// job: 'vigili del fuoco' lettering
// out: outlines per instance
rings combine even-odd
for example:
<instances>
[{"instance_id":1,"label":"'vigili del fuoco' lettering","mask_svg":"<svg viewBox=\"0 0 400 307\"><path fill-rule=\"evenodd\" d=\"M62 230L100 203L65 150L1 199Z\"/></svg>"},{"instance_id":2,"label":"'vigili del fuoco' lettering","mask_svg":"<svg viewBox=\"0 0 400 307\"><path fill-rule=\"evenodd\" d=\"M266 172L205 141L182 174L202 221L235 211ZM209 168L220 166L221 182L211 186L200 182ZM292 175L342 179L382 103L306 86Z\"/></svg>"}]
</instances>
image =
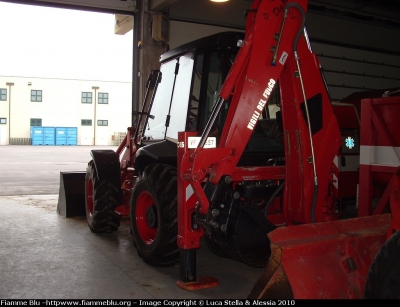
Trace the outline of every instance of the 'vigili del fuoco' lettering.
<instances>
[{"instance_id":1,"label":"'vigili del fuoco' lettering","mask_svg":"<svg viewBox=\"0 0 400 307\"><path fill-rule=\"evenodd\" d=\"M263 98L260 99L255 110L254 111L252 116L247 126L248 129L253 130L257 122L257 121L261 114L260 112L264 109L265 106L271 94L275 84L275 80L271 79L270 80L266 88L263 93ZM259 113L257 110L258 110L260 111Z\"/></svg>"}]
</instances>

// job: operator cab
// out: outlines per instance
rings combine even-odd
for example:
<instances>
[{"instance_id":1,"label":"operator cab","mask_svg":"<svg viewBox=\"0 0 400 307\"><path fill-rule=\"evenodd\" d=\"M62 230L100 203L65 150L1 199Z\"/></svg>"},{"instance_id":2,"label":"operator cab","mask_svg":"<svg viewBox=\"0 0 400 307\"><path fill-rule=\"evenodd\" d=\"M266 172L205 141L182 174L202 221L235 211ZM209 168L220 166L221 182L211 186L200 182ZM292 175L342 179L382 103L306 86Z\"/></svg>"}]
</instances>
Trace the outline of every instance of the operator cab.
<instances>
[{"instance_id":1,"label":"operator cab","mask_svg":"<svg viewBox=\"0 0 400 307\"><path fill-rule=\"evenodd\" d=\"M244 34L240 32L224 32L200 39L167 52L160 57L161 64L160 71L162 75L150 112L152 116L148 121L144 134L146 140L160 140L167 139L176 143L180 131L202 131L210 115L212 108L218 97L218 93L240 48L240 42L244 39Z\"/></svg>"},{"instance_id":2,"label":"operator cab","mask_svg":"<svg viewBox=\"0 0 400 307\"><path fill-rule=\"evenodd\" d=\"M200 136L218 99L218 95L239 50L244 37L244 33L238 32L223 32L187 44L167 52L161 56L160 63L161 80L154 95L150 112L146 125L142 131L142 148L138 151L137 156L145 154L169 164L176 165L176 147L179 131L197 131ZM276 86L247 146L238 166L263 165L276 165L278 161L284 161L284 154L283 139L281 131L279 100L279 86ZM231 100L226 100L209 135L216 138L217 146L223 128Z\"/></svg>"}]
</instances>

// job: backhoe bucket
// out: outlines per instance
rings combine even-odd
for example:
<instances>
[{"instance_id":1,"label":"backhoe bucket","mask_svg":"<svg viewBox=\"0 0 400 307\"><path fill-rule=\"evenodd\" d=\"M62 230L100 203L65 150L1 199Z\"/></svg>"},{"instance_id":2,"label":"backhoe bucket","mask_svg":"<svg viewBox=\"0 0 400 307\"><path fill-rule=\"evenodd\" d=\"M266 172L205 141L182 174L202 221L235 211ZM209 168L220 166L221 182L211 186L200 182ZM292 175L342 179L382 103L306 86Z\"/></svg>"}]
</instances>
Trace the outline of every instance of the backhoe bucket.
<instances>
[{"instance_id":1,"label":"backhoe bucket","mask_svg":"<svg viewBox=\"0 0 400 307\"><path fill-rule=\"evenodd\" d=\"M385 241L391 218L389 214L380 215L337 221L313 224L297 225L281 227L269 233L268 236L271 242L271 255L266 269L254 286L247 298L252 299L359 299L363 298L364 287L367 274L376 254Z\"/></svg>"},{"instance_id":2,"label":"backhoe bucket","mask_svg":"<svg viewBox=\"0 0 400 307\"><path fill-rule=\"evenodd\" d=\"M57 212L61 215L65 217L82 216L86 216L85 201L85 178L86 172L60 172L60 183L58 203L57 208Z\"/></svg>"}]
</instances>

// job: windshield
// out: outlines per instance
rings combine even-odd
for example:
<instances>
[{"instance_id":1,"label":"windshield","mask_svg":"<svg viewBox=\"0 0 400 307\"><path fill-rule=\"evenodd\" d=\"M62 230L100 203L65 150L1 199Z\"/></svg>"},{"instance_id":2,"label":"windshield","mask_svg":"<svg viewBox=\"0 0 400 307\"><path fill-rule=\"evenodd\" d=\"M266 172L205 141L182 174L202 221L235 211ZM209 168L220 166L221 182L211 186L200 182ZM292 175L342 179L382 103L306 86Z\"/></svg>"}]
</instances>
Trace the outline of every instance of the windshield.
<instances>
[{"instance_id":1,"label":"windshield","mask_svg":"<svg viewBox=\"0 0 400 307\"><path fill-rule=\"evenodd\" d=\"M215 104L218 99L219 92L237 54L239 48L212 48L199 51L194 50L182 55L175 59L162 63L160 70L162 76L155 95L147 125L144 134L147 140L159 140L167 138L177 142L179 132L184 131L197 131L200 136L206 124ZM218 139L223 127L228 110L230 101L226 101L218 117L217 122L211 136L217 136Z\"/></svg>"},{"instance_id":2,"label":"windshield","mask_svg":"<svg viewBox=\"0 0 400 307\"><path fill-rule=\"evenodd\" d=\"M175 69L177 60L173 60L162 64L160 68L161 74L161 81L158 86L156 95L155 96L147 126L145 129L144 135L150 139L164 139L165 136L167 116L169 112L172 92L175 78Z\"/></svg>"},{"instance_id":3,"label":"windshield","mask_svg":"<svg viewBox=\"0 0 400 307\"><path fill-rule=\"evenodd\" d=\"M178 74L176 78L175 84L175 88L172 99L172 102L169 114L169 124L167 128L167 137L176 140L178 139L178 132L185 131L188 110L188 106L193 72L193 66L194 62L192 53L187 53L179 58L179 69Z\"/></svg>"}]
</instances>

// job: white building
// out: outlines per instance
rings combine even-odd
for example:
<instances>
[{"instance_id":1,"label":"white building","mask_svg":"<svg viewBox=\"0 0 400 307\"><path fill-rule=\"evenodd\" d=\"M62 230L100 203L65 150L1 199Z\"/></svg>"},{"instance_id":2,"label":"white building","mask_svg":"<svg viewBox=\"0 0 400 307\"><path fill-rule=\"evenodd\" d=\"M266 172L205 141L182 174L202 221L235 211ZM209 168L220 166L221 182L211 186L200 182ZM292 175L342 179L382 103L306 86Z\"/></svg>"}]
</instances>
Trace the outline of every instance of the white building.
<instances>
[{"instance_id":1,"label":"white building","mask_svg":"<svg viewBox=\"0 0 400 307\"><path fill-rule=\"evenodd\" d=\"M31 126L54 127L77 127L77 145L114 145L118 143L116 136L120 133L125 133L131 124L132 96L132 87L131 82L61 79L53 79L25 77L16 77L0 76L0 145L29 143Z\"/></svg>"}]
</instances>

